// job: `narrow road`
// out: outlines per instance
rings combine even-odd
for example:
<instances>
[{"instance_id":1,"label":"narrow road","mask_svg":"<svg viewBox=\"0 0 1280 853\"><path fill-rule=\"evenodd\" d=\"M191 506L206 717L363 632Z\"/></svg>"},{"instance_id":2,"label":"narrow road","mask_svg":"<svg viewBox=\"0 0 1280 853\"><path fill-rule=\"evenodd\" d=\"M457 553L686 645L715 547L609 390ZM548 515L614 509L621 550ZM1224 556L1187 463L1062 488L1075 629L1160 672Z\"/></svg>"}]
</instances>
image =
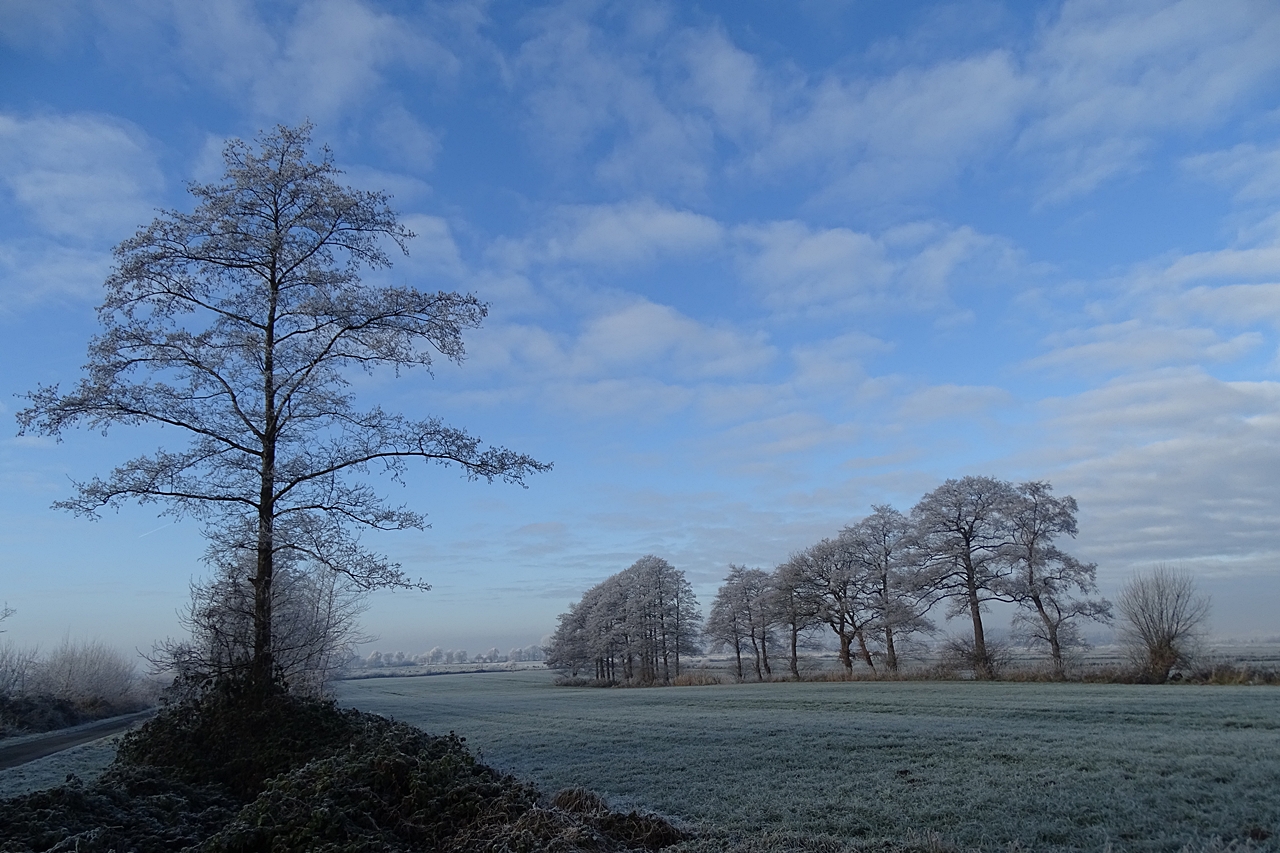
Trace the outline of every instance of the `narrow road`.
<instances>
[{"instance_id":1,"label":"narrow road","mask_svg":"<svg viewBox=\"0 0 1280 853\"><path fill-rule=\"evenodd\" d=\"M54 731L37 737L25 738L16 743L0 742L0 769L8 769L71 747L124 731L154 714L156 709L149 709L130 714L97 721L66 729Z\"/></svg>"}]
</instances>

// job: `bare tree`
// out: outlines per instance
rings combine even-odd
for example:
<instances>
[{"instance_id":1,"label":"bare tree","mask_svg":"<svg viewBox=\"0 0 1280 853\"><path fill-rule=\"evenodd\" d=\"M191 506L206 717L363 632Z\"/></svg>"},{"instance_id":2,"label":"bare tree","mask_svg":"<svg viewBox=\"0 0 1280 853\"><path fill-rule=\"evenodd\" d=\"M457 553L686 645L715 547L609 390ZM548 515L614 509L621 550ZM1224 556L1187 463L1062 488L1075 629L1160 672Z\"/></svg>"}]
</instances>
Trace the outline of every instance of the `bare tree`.
<instances>
[{"instance_id":1,"label":"bare tree","mask_svg":"<svg viewBox=\"0 0 1280 853\"><path fill-rule=\"evenodd\" d=\"M794 553L789 559L775 568L772 579L774 619L786 630L789 668L793 677L799 679L799 651L802 636L811 629L823 625L821 606L804 572L804 555Z\"/></svg>"},{"instance_id":2,"label":"bare tree","mask_svg":"<svg viewBox=\"0 0 1280 853\"><path fill-rule=\"evenodd\" d=\"M750 630L738 598L737 589L727 580L718 590L716 596L713 600L705 625L705 636L710 641L711 651L717 651L726 647L731 647L735 653L736 677L741 681L744 677L742 654Z\"/></svg>"},{"instance_id":3,"label":"bare tree","mask_svg":"<svg viewBox=\"0 0 1280 853\"><path fill-rule=\"evenodd\" d=\"M1174 667L1188 664L1196 641L1203 630L1210 611L1209 599L1198 592L1192 575L1187 570L1158 565L1148 572L1136 573L1122 589L1116 601L1116 607L1122 618L1120 632L1146 677L1159 684L1167 681Z\"/></svg>"},{"instance_id":4,"label":"bare tree","mask_svg":"<svg viewBox=\"0 0 1280 853\"><path fill-rule=\"evenodd\" d=\"M124 708L142 706L135 660L100 641L73 641L66 637L58 646L37 662L34 674L33 692L46 694L81 704L103 702L107 705Z\"/></svg>"},{"instance_id":5,"label":"bare tree","mask_svg":"<svg viewBox=\"0 0 1280 853\"><path fill-rule=\"evenodd\" d=\"M990 477L968 476L958 480L950 479L920 500L911 513L926 563L922 578L938 597L951 603L949 616L968 615L972 625L972 664L977 678L995 677L995 664L988 649L982 617L983 604L992 600L1009 601L1005 583L1012 569L1006 555L1011 539L1006 514L1014 495L1012 484Z\"/></svg>"},{"instance_id":6,"label":"bare tree","mask_svg":"<svg viewBox=\"0 0 1280 853\"><path fill-rule=\"evenodd\" d=\"M777 622L773 602L774 594L770 574L762 570L731 564L729 574L717 593L718 610L713 604L713 610L722 621L728 617L723 627L735 634L733 642L738 660L738 678L742 677L741 656L743 638L749 644L757 680L773 675L768 656L768 646L774 642L773 629Z\"/></svg>"},{"instance_id":7,"label":"bare tree","mask_svg":"<svg viewBox=\"0 0 1280 853\"><path fill-rule=\"evenodd\" d=\"M867 632L876 618L873 603L875 579L856 555L856 547L846 534L832 539L824 539L792 558L817 608L819 618L835 633L839 643L839 658L847 674L853 671L852 645L857 642L859 656L868 667L874 670L875 666L867 640Z\"/></svg>"},{"instance_id":8,"label":"bare tree","mask_svg":"<svg viewBox=\"0 0 1280 853\"><path fill-rule=\"evenodd\" d=\"M1062 678L1065 674L1064 648L1086 646L1077 626L1080 619L1107 621L1111 618L1111 604L1105 599L1083 597L1097 592L1095 563L1082 563L1056 547L1053 540L1062 535L1074 537L1077 532L1077 502L1070 496L1055 498L1048 482L1035 481L1019 484L1006 512L1011 539L1007 552L1014 569L1005 586L1011 598L1021 607L1014 616L1014 626L1037 644L1049 648L1055 677Z\"/></svg>"},{"instance_id":9,"label":"bare tree","mask_svg":"<svg viewBox=\"0 0 1280 853\"><path fill-rule=\"evenodd\" d=\"M516 482L551 466L503 448L483 448L477 439L436 419L416 421L375 408L358 412L348 389L351 369L431 367L434 352L454 362L464 359L462 332L479 326L488 309L472 295L362 285L359 273L389 266L385 243L403 250L412 233L399 224L384 195L341 187L328 149L317 162L309 159L310 127L279 127L250 145L235 139L224 150L226 173L222 183L189 186L199 205L192 214L169 210L115 249L116 264L98 312L103 331L90 344L86 375L70 394L45 385L27 396L32 404L17 416L22 429L55 436L71 426L160 425L177 428L192 439L183 451L162 450L123 463L106 478L76 484L78 496L54 505L86 516L130 500L164 503L167 513L198 517L218 549L253 554L254 642L248 677L258 689L269 689L273 675L272 611L275 558L288 551L346 575L363 588L415 586L397 565L361 546L358 531L423 528L422 514L387 504L368 483L351 479L375 466L399 479L411 459L458 465L467 478Z\"/></svg>"},{"instance_id":10,"label":"bare tree","mask_svg":"<svg viewBox=\"0 0 1280 853\"><path fill-rule=\"evenodd\" d=\"M868 606L875 616L867 631L875 634L883 649L884 664L891 673L899 669L898 642L914 633L932 630L933 626L924 616L930 605L928 591L919 586L916 562L919 551L915 546L914 531L909 521L901 512L887 505L876 505L871 515L843 529L841 538L857 568L857 576L866 578L869 584Z\"/></svg>"}]
</instances>

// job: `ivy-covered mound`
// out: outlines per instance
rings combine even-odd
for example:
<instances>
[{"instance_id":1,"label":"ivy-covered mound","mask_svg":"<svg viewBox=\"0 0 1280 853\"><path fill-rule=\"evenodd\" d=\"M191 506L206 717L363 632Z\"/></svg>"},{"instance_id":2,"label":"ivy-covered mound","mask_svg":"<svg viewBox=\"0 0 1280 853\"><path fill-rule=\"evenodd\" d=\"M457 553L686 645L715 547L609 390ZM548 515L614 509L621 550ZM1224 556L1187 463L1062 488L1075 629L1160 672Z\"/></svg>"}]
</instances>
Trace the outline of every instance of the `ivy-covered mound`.
<instances>
[{"instance_id":1,"label":"ivy-covered mound","mask_svg":"<svg viewBox=\"0 0 1280 853\"><path fill-rule=\"evenodd\" d=\"M111 767L91 786L72 779L64 786L0 802L1 851L196 851L221 852L352 851L565 851L656 851L682 840L681 833L656 815L611 813L597 796L582 790L563 791L546 802L535 788L476 761L457 736L436 737L378 716L284 695L250 698L225 689L195 701L167 708L138 730L126 736Z\"/></svg>"}]
</instances>

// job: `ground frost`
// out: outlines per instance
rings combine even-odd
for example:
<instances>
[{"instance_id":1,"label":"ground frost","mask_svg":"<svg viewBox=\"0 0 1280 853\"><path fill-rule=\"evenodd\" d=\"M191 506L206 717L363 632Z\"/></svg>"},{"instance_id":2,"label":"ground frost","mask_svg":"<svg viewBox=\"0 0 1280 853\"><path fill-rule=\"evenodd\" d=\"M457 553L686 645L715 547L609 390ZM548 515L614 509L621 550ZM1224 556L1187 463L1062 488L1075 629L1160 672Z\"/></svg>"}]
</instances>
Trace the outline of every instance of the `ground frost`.
<instances>
[{"instance_id":1,"label":"ground frost","mask_svg":"<svg viewBox=\"0 0 1280 853\"><path fill-rule=\"evenodd\" d=\"M1143 850L1273 849L1280 826L1280 694L1275 688L1028 683L884 682L733 685L651 690L556 688L543 672L344 682L340 701L436 731L456 730L492 764L550 789L580 786L602 792L616 806L645 808L721 832L795 839L822 836L863 844L930 838L958 847L1040 850Z\"/></svg>"}]
</instances>

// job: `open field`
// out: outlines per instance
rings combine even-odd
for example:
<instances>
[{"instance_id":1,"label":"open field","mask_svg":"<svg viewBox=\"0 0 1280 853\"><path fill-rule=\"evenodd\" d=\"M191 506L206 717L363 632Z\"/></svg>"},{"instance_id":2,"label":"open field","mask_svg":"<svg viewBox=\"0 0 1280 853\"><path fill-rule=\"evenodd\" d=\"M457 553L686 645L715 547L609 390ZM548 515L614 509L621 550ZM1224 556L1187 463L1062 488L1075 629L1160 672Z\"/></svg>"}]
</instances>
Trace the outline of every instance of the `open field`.
<instances>
[{"instance_id":1,"label":"open field","mask_svg":"<svg viewBox=\"0 0 1280 853\"><path fill-rule=\"evenodd\" d=\"M490 764L534 781L548 791L580 785L603 793L615 806L648 808L693 824L740 832L780 831L827 834L848 840L899 839L936 833L946 842L968 847L1003 848L1014 842L1033 850L1170 850L1234 842L1257 849L1275 849L1280 827L1280 691L1275 688L943 682L792 683L657 689L556 688L550 673L532 671L342 682L338 686L339 702L409 722L435 733L457 731Z\"/></svg>"}]
</instances>

